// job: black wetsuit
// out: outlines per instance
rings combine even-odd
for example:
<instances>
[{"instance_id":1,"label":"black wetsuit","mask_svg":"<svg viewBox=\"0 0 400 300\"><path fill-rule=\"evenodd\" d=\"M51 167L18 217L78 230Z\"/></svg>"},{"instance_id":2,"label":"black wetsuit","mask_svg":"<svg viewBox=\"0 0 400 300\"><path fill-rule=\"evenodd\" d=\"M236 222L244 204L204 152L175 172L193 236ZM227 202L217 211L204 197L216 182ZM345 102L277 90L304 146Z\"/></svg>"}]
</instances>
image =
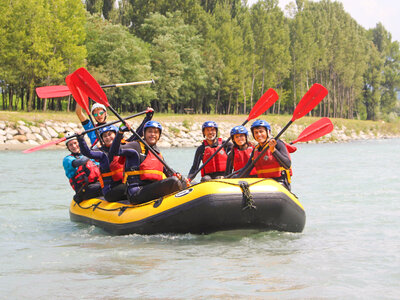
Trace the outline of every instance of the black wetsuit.
<instances>
[{"instance_id":1,"label":"black wetsuit","mask_svg":"<svg viewBox=\"0 0 400 300\"><path fill-rule=\"evenodd\" d=\"M110 172L110 164L115 156L109 152L114 152L107 147L101 147L97 150L90 150L87 145L83 137L78 137L78 140L82 154L99 162L99 166L102 174ZM114 202L127 199L126 192L126 186L122 182L122 180L114 181L110 176L105 179L103 178L104 183L104 187L102 188L103 194L105 198L108 202ZM111 147L112 148L117 146L113 143Z\"/></svg>"}]
</instances>

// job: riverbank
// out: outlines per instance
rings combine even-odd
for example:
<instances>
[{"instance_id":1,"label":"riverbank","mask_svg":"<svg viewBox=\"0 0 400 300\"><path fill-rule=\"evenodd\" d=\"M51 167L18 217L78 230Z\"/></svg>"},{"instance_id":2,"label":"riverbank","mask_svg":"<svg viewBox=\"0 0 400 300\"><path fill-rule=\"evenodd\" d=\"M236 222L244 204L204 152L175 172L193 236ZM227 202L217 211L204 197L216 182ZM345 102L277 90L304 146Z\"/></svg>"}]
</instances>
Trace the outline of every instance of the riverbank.
<instances>
[{"instance_id":1,"label":"riverbank","mask_svg":"<svg viewBox=\"0 0 400 300\"><path fill-rule=\"evenodd\" d=\"M0 111L0 150L22 150L63 137L66 132L77 132L83 130L74 113L42 113L10 112ZM201 125L204 121L214 120L218 123L220 136L228 138L231 128L244 122L248 116L242 115L178 115L156 114L153 119L159 121L163 127L163 136L159 143L160 147L197 147L202 141ZM354 140L381 139L400 137L400 121L389 123L382 121L366 121L339 119L331 119L335 126L333 132L313 142L318 143L327 143L346 142ZM314 117L304 117L294 123L283 135L283 139L289 142L293 140L309 125L319 119ZM273 133L278 133L285 124L290 120L291 116L283 116L265 115L261 118L271 123ZM143 119L136 118L131 120L135 129ZM60 149L65 148L64 143L50 147L47 149ZM116 120L110 116L109 120Z\"/></svg>"}]
</instances>

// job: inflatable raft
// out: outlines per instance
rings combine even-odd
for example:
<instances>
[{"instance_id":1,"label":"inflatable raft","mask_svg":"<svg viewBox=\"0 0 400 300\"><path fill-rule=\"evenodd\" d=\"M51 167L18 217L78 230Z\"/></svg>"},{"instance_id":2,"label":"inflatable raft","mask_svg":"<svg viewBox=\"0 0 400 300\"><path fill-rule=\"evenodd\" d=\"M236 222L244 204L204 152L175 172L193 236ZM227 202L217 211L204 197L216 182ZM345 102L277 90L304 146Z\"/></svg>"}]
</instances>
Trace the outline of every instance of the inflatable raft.
<instances>
[{"instance_id":1,"label":"inflatable raft","mask_svg":"<svg viewBox=\"0 0 400 300\"><path fill-rule=\"evenodd\" d=\"M303 207L294 194L272 179L247 178L239 179L222 179L199 183L179 192L139 205L124 204L119 202L109 203L103 199L97 198L86 200L78 204L73 201L70 206L70 217L72 221L91 224L99 227L109 233L116 235L133 234L184 233L205 234L218 231L239 229L274 230L292 232L301 232L305 224L305 213Z\"/></svg>"}]
</instances>

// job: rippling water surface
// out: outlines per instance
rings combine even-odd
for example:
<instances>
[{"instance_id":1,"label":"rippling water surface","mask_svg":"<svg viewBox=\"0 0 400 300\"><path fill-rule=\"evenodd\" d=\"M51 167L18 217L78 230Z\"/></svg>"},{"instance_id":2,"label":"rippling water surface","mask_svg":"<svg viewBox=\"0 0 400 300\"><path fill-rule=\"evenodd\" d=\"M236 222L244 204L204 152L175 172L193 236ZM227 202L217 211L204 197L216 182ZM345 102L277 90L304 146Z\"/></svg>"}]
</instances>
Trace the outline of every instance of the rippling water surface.
<instances>
[{"instance_id":1,"label":"rippling water surface","mask_svg":"<svg viewBox=\"0 0 400 300\"><path fill-rule=\"evenodd\" d=\"M61 161L66 151L40 151L30 154L15 152L0 152L0 299L119 299L142 298L222 298L291 299L306 298L345 299L360 298L398 299L400 295L400 176L398 171L400 159L400 139L348 143L344 144L298 145L299 150L292 155L294 167L293 192L298 195L306 210L307 220L304 232L300 234L273 232L230 231L204 235L161 235L147 236L133 235L112 237L92 226L70 222L68 210L72 193L62 169ZM165 149L163 152L169 165L187 175L195 149Z\"/></svg>"}]
</instances>

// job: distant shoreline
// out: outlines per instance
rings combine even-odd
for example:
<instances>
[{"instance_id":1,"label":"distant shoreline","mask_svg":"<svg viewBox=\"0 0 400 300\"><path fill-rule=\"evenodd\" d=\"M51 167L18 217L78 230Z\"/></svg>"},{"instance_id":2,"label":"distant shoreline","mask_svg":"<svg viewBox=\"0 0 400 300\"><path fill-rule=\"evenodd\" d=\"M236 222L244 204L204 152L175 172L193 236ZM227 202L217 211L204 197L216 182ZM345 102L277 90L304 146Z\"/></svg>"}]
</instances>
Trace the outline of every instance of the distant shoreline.
<instances>
[{"instance_id":1,"label":"distant shoreline","mask_svg":"<svg viewBox=\"0 0 400 300\"><path fill-rule=\"evenodd\" d=\"M77 120L75 113L20 113L0 111L0 150L23 150L58 139L64 136L66 132L77 132L83 130L81 125ZM155 114L153 119L162 123L163 132L159 145L162 148L198 147L203 139L201 128L203 121L214 120L218 123L220 137L225 138L229 137L231 128L242 123L248 117L244 115L176 115ZM328 143L349 142L357 140L400 138L400 122L368 121L337 119L331 119L335 126L333 132L311 143ZM293 141L305 128L319 119L318 117L303 117L290 126L282 137L287 142ZM271 124L273 134L277 134L288 121L291 116L262 115L261 119L267 120ZM143 117L131 119L132 127L136 129L142 121ZM44 148L50 150L65 149L65 143ZM114 116L109 116L108 121L116 120ZM251 121L246 127L250 129Z\"/></svg>"}]
</instances>

